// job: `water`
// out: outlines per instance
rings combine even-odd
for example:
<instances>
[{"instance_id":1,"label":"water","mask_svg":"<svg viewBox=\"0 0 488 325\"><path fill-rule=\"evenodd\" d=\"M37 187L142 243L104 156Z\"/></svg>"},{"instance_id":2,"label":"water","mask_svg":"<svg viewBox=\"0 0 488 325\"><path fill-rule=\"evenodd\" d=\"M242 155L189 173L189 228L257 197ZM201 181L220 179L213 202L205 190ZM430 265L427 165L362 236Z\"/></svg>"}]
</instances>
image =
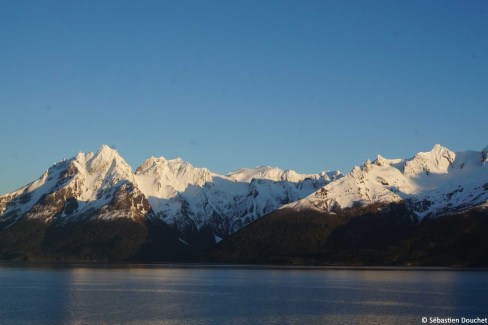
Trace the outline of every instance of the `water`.
<instances>
[{"instance_id":1,"label":"water","mask_svg":"<svg viewBox=\"0 0 488 325\"><path fill-rule=\"evenodd\" d=\"M357 324L421 324L421 317L488 317L488 272L425 270L370 270L263 268L163 266L124 266L56 265L42 264L28 265L0 264L0 324Z\"/></svg>"}]
</instances>

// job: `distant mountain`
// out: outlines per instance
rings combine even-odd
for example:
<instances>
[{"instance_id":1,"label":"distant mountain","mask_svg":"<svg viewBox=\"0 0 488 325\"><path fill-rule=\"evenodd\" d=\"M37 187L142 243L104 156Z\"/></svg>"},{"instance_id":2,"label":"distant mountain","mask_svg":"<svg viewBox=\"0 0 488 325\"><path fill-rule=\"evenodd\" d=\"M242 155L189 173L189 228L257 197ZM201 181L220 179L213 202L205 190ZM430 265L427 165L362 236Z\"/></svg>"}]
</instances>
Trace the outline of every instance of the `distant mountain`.
<instances>
[{"instance_id":1,"label":"distant mountain","mask_svg":"<svg viewBox=\"0 0 488 325\"><path fill-rule=\"evenodd\" d=\"M480 152L471 151L455 153L437 144L430 152L421 152L409 159L386 159L380 156L373 162L369 161L353 168L352 172L328 184L305 198L286 205L242 229L222 243L209 257L219 261L246 263L274 263L376 265L488 265L488 159L488 146Z\"/></svg>"},{"instance_id":2,"label":"distant mountain","mask_svg":"<svg viewBox=\"0 0 488 325\"><path fill-rule=\"evenodd\" d=\"M122 259L137 257L165 258L209 247L252 221L288 203L301 199L330 182L343 176L338 172L304 175L269 167L260 167L253 169L242 169L228 175L217 175L204 168L196 168L180 159L149 158L133 173L131 168L115 150L105 145L95 153L80 153L75 157L53 165L37 180L13 192L0 196L0 257L9 258L39 257L43 258Z\"/></svg>"}]
</instances>

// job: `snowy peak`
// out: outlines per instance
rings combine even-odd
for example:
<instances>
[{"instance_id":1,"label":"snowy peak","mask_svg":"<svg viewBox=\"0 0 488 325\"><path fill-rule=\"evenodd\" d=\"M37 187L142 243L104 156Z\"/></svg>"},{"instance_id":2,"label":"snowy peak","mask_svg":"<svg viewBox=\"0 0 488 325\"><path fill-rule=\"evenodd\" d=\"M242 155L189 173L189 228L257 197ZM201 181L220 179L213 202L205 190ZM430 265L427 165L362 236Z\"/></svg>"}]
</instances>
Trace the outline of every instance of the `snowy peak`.
<instances>
[{"instance_id":1,"label":"snowy peak","mask_svg":"<svg viewBox=\"0 0 488 325\"><path fill-rule=\"evenodd\" d=\"M134 172L116 150L105 145L95 153L80 153L75 157L53 165L37 180L14 192L0 196L0 224L4 221L15 222L21 218L37 218L41 220L75 220L79 218L94 218L111 219L120 217L141 220L148 218L157 218L173 226L183 234L210 228L213 234L223 238L264 215L285 206L297 209L312 208L334 213L340 211L358 211L365 207L377 208L392 203L404 203L418 217L436 216L480 206L488 206L488 146L481 151L453 152L437 144L430 152L418 152L412 159L388 159L378 155L375 161L367 160L345 176L338 172L323 172L319 174L300 174L294 171L267 166L240 169L225 176L213 173L205 168L198 168L179 158L170 160L160 157L152 157L143 162Z\"/></svg>"},{"instance_id":2,"label":"snowy peak","mask_svg":"<svg viewBox=\"0 0 488 325\"><path fill-rule=\"evenodd\" d=\"M8 194L0 198L0 221L15 222L22 218L30 219L34 218L49 222L53 220L57 221L93 218L111 219L121 217L142 220L148 215L152 213L148 202L138 188L131 168L115 150L105 145L95 153L79 153L74 157L51 166L39 179L13 193Z\"/></svg>"},{"instance_id":3,"label":"snowy peak","mask_svg":"<svg viewBox=\"0 0 488 325\"><path fill-rule=\"evenodd\" d=\"M393 167L389 164L382 165L374 164L368 160L360 166L355 166L350 173L339 179L328 184L294 206L312 207L331 212L338 210L368 205L374 202L397 202L403 200L396 192L399 187L408 192L412 191L412 187L410 183L404 179L402 174L397 168Z\"/></svg>"},{"instance_id":4,"label":"snowy peak","mask_svg":"<svg viewBox=\"0 0 488 325\"><path fill-rule=\"evenodd\" d=\"M297 183L305 180L306 179L316 179L323 178L328 181L330 177L329 173L325 172L318 174L299 174L293 170L283 170L279 168L267 166L261 166L254 168L243 168L233 172L227 174L228 177L237 182L243 182L250 183L254 179L261 179L275 181L284 181ZM332 174L339 176L341 173L333 172Z\"/></svg>"},{"instance_id":5,"label":"snowy peak","mask_svg":"<svg viewBox=\"0 0 488 325\"><path fill-rule=\"evenodd\" d=\"M430 152L418 152L412 159L386 159L379 155L373 163L368 160L361 165L354 167L352 171L344 177L330 183L308 197L294 204L294 208L312 207L321 210L332 212L345 209L368 206L374 204L381 206L386 204L404 202L420 217L441 215L464 210L488 204L488 168L479 161L480 152L467 151L455 153L437 144Z\"/></svg>"},{"instance_id":6,"label":"snowy peak","mask_svg":"<svg viewBox=\"0 0 488 325\"><path fill-rule=\"evenodd\" d=\"M190 228L199 229L205 226L210 226L219 237L223 237L239 229L246 224L280 207L285 204L305 197L327 183L326 179L330 176L337 177L337 172L312 175L300 175L293 171L270 167L244 168L225 176L212 173L207 168L197 168L181 159L168 160L162 157L158 158L151 157L138 167L135 174L136 181L139 187L149 201L155 214L166 222L183 232Z\"/></svg>"},{"instance_id":7,"label":"snowy peak","mask_svg":"<svg viewBox=\"0 0 488 325\"><path fill-rule=\"evenodd\" d=\"M95 153L79 153L74 157L54 165L37 180L16 191L0 197L0 219L16 222L19 218L37 218L47 222L51 220L75 220L79 218L94 218L111 219L121 217L128 217L137 220L144 218L158 218L171 225L183 233L209 226L214 233L221 237L229 234L258 218L280 207L284 204L298 200L307 196L334 179L342 175L338 172L325 172L318 174L299 174L292 170L284 170L272 167L263 167L242 169L227 176L218 175L205 168L197 168L180 158L169 160L162 157L152 157L143 162L134 173L131 168L114 148L104 145Z\"/></svg>"},{"instance_id":8,"label":"snowy peak","mask_svg":"<svg viewBox=\"0 0 488 325\"><path fill-rule=\"evenodd\" d=\"M155 169L159 167L157 166L164 164L167 160L163 157L150 157L141 164L136 170L136 174L148 173L147 172L151 169Z\"/></svg>"},{"instance_id":9,"label":"snowy peak","mask_svg":"<svg viewBox=\"0 0 488 325\"><path fill-rule=\"evenodd\" d=\"M109 168L114 167L127 170L131 170L130 166L124 160L118 153L115 149L113 149L106 145L103 145L97 152L95 155L89 154L85 156L87 169L89 173L103 172L107 172Z\"/></svg>"},{"instance_id":10,"label":"snowy peak","mask_svg":"<svg viewBox=\"0 0 488 325\"><path fill-rule=\"evenodd\" d=\"M428 173L443 174L447 173L449 168L452 164L456 157L455 153L440 145L436 144L433 149L429 152L420 152L415 155L413 159L406 162L404 168L404 174L407 176L413 176L422 173Z\"/></svg>"},{"instance_id":11,"label":"snowy peak","mask_svg":"<svg viewBox=\"0 0 488 325\"><path fill-rule=\"evenodd\" d=\"M376 159L374 162L376 165L381 166L393 165L398 164L400 164L405 161L402 159L389 159L385 158L378 154Z\"/></svg>"},{"instance_id":12,"label":"snowy peak","mask_svg":"<svg viewBox=\"0 0 488 325\"><path fill-rule=\"evenodd\" d=\"M69 165L67 175L73 177L72 183L76 190L76 197L81 200L86 201L92 201L97 199L106 190L115 186L119 186L123 183L127 182L136 183L131 168L119 154L116 150L104 144L95 154L91 153L79 153Z\"/></svg>"},{"instance_id":13,"label":"snowy peak","mask_svg":"<svg viewBox=\"0 0 488 325\"><path fill-rule=\"evenodd\" d=\"M212 182L212 174L207 168L198 168L194 167L189 163L180 158L168 160L163 157L156 158L152 157L142 163L137 169L135 175L140 186L146 196L151 195L158 197L168 197L177 192L185 191L188 186L192 185L202 187L208 182Z\"/></svg>"},{"instance_id":14,"label":"snowy peak","mask_svg":"<svg viewBox=\"0 0 488 325\"><path fill-rule=\"evenodd\" d=\"M79 220L130 218L135 221L157 218L172 226L184 236L190 236L201 229L211 229L212 233L222 238L238 230L247 224L285 204L304 198L329 182L329 178L336 178L342 175L337 172L325 172L320 174L306 175L299 174L294 171L270 167L260 167L253 169L242 169L228 176L217 175L204 168L197 168L180 158L169 160L162 157L152 157L143 162L137 169L135 173L114 148L104 145L95 153L80 153L70 159L53 165L37 180L12 193L0 196L0 224L11 225L19 220L34 219L50 222L69 222Z\"/></svg>"},{"instance_id":15,"label":"snowy peak","mask_svg":"<svg viewBox=\"0 0 488 325\"><path fill-rule=\"evenodd\" d=\"M16 218L20 215L26 213L34 207L43 196L53 192L59 187L63 186L63 178L66 173L67 167L72 160L65 160L52 165L40 178L13 192L0 196L0 219Z\"/></svg>"},{"instance_id":16,"label":"snowy peak","mask_svg":"<svg viewBox=\"0 0 488 325\"><path fill-rule=\"evenodd\" d=\"M249 183L253 179L269 179L271 174L275 174L275 178L277 178L276 175L282 173L283 171L273 167L269 166L259 166L255 168L242 168L233 172L227 174L228 177L237 182L244 182ZM270 179L273 180L279 180L279 176L278 179Z\"/></svg>"}]
</instances>

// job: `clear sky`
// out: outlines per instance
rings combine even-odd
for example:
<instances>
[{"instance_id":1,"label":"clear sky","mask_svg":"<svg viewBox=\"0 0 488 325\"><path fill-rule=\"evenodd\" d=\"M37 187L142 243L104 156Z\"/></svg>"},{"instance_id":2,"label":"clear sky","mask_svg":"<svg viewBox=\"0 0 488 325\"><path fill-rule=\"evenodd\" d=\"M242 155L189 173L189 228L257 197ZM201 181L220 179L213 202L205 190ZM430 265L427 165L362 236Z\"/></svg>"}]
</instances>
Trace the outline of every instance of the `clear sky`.
<instances>
[{"instance_id":1,"label":"clear sky","mask_svg":"<svg viewBox=\"0 0 488 325\"><path fill-rule=\"evenodd\" d=\"M134 169L149 156L180 157L196 165L223 174L241 167L270 165L305 173L338 169L347 172L355 165L378 154L392 158L412 156L415 152L430 150L437 142L455 151L478 150L488 144L488 1L409 0L401 1L251 1L107 1L33 1L1 0L0 8L0 194L13 190L39 177L51 164L82 151L95 151L104 143L115 147Z\"/></svg>"}]
</instances>

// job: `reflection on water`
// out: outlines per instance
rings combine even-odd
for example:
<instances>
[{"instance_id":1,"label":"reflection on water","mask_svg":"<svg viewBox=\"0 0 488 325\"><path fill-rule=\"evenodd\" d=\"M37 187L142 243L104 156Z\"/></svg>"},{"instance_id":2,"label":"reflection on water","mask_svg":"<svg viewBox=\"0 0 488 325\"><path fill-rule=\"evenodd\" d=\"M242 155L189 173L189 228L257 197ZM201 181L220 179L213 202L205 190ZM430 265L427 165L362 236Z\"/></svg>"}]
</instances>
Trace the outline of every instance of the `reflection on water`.
<instances>
[{"instance_id":1,"label":"reflection on water","mask_svg":"<svg viewBox=\"0 0 488 325\"><path fill-rule=\"evenodd\" d=\"M24 265L0 264L0 323L17 324L142 324L341 324L345 323L364 324L420 324L421 317L486 317L488 313L488 272L444 271L366 270L353 270L261 269L217 267L210 268L188 267L151 267L143 266L121 267L38 265Z\"/></svg>"}]
</instances>

